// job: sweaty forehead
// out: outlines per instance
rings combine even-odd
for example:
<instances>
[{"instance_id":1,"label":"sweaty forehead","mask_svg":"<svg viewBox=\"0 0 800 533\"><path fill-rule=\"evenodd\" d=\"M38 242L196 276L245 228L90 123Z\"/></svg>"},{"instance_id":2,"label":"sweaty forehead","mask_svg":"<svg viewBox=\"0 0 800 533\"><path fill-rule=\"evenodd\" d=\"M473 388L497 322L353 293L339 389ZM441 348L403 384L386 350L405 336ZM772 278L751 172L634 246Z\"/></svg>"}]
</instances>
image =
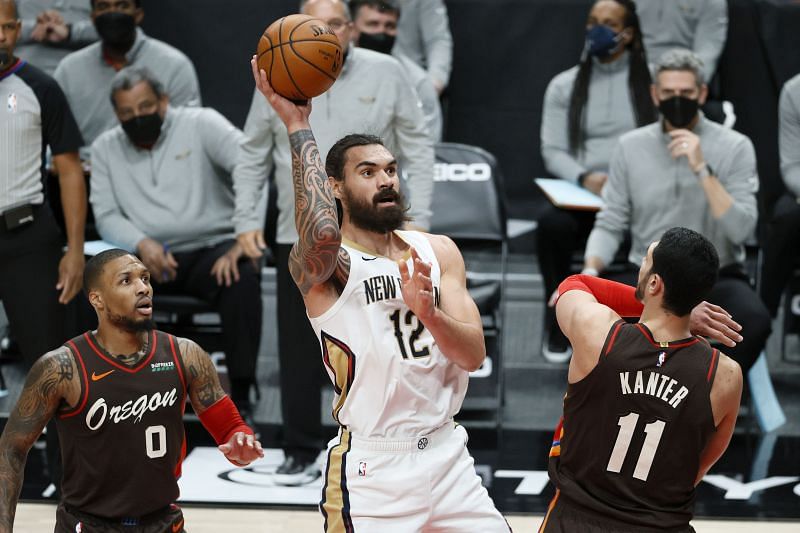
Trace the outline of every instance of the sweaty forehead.
<instances>
[{"instance_id":1,"label":"sweaty forehead","mask_svg":"<svg viewBox=\"0 0 800 533\"><path fill-rule=\"evenodd\" d=\"M386 147L378 144L372 144L374 145L357 146L350 148L346 153L346 158L345 162L346 166L355 166L362 162L367 161L381 165L387 164L395 159Z\"/></svg>"}]
</instances>

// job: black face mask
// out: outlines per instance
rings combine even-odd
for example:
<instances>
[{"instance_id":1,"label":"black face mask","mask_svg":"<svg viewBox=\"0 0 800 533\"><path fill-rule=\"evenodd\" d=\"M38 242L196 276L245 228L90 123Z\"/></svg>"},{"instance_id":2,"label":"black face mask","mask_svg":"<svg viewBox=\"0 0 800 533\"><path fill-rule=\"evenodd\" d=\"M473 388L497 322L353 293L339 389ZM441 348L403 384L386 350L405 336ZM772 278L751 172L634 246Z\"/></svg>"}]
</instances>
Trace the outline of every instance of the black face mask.
<instances>
[{"instance_id":1,"label":"black face mask","mask_svg":"<svg viewBox=\"0 0 800 533\"><path fill-rule=\"evenodd\" d=\"M3 70L11 66L14 60L14 56L10 52L9 50L5 49L0 49L0 70Z\"/></svg>"},{"instance_id":2,"label":"black face mask","mask_svg":"<svg viewBox=\"0 0 800 533\"><path fill-rule=\"evenodd\" d=\"M129 47L133 44L136 34L136 25L134 17L130 14L117 12L109 12L96 17L94 22L96 29L104 44L112 48L120 49Z\"/></svg>"},{"instance_id":3,"label":"black face mask","mask_svg":"<svg viewBox=\"0 0 800 533\"><path fill-rule=\"evenodd\" d=\"M133 143L139 146L153 146L160 136L163 120L157 112L152 114L135 117L126 121L121 124L123 129Z\"/></svg>"},{"instance_id":4,"label":"black face mask","mask_svg":"<svg viewBox=\"0 0 800 533\"><path fill-rule=\"evenodd\" d=\"M673 126L677 128L685 128L690 124L697 114L699 105L698 100L688 98L681 96L674 96L660 102L658 108L663 117Z\"/></svg>"},{"instance_id":5,"label":"black face mask","mask_svg":"<svg viewBox=\"0 0 800 533\"><path fill-rule=\"evenodd\" d=\"M361 32L357 43L359 47L369 49L381 53L390 54L395 42L395 37L386 33L380 33L370 34Z\"/></svg>"}]
</instances>

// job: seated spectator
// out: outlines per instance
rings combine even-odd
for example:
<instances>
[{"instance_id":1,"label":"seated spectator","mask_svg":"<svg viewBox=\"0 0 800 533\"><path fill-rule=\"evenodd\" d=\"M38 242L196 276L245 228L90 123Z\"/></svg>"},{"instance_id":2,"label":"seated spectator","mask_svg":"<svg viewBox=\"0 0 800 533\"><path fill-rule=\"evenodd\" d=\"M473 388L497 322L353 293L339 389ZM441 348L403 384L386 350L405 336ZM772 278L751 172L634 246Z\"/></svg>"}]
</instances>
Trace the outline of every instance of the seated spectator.
<instances>
[{"instance_id":1,"label":"seated spectator","mask_svg":"<svg viewBox=\"0 0 800 533\"><path fill-rule=\"evenodd\" d=\"M652 96L664 120L638 129L622 136L612 158L609 179L603 191L604 207L598 214L586 247L584 273L598 275L610 263L626 231L630 229L632 242L627 271L609 277L636 286L638 266L646 253L648 245L670 227L680 225L701 233L713 243L718 252L720 265L719 278L707 300L726 309L742 327L743 340L734 348L726 348L726 353L736 360L746 372L760 354L770 333L771 323L768 312L751 287L743 266L745 255L743 243L754 231L758 216L756 198L758 183L754 148L750 140L743 135L706 119L698 109L706 100L708 90L703 77L699 58L689 50L676 49L665 54L657 64Z\"/></svg>"},{"instance_id":2,"label":"seated spectator","mask_svg":"<svg viewBox=\"0 0 800 533\"><path fill-rule=\"evenodd\" d=\"M199 83L193 64L186 55L168 44L146 36L138 26L145 15L140 6L141 0L92 0L91 16L101 40L64 58L57 68L54 76L64 91L76 118L87 147L103 132L116 125L116 117L107 96L112 77L125 66L144 66L150 69L165 89L173 106L200 105ZM84 150L81 156L88 157L88 150Z\"/></svg>"},{"instance_id":3,"label":"seated spectator","mask_svg":"<svg viewBox=\"0 0 800 533\"><path fill-rule=\"evenodd\" d=\"M769 222L764 252L764 260L762 272L761 295L771 315L775 316L780 303L781 295L798 263L800 256L800 201L800 74L785 83L780 95L779 110L779 145L782 177L788 191L774 205Z\"/></svg>"},{"instance_id":4,"label":"seated spectator","mask_svg":"<svg viewBox=\"0 0 800 533\"><path fill-rule=\"evenodd\" d=\"M99 38L90 17L90 3L86 0L17 0L22 26L22 32L17 51L18 56L52 76L60 60L71 52L94 42Z\"/></svg>"},{"instance_id":5,"label":"seated spectator","mask_svg":"<svg viewBox=\"0 0 800 533\"><path fill-rule=\"evenodd\" d=\"M719 58L725 46L728 26L727 0L635 0L638 8L646 50L650 62L655 62L667 51L674 48L691 49L703 63L702 71L705 80L710 81L715 73Z\"/></svg>"},{"instance_id":6,"label":"seated spectator","mask_svg":"<svg viewBox=\"0 0 800 533\"><path fill-rule=\"evenodd\" d=\"M434 142L440 142L442 133L442 113L436 88L422 67L400 52L392 52L397 34L398 21L401 13L396 0L351 0L349 6L354 26L353 41L357 46L381 53L394 55L404 68L411 84L415 89L422 103L426 125Z\"/></svg>"},{"instance_id":7,"label":"seated spectator","mask_svg":"<svg viewBox=\"0 0 800 533\"><path fill-rule=\"evenodd\" d=\"M448 85L452 67L453 43L446 6L443 0L398 0L399 6L404 14L399 23L396 42L394 51L410 58L426 70L438 93L441 94Z\"/></svg>"},{"instance_id":8,"label":"seated spectator","mask_svg":"<svg viewBox=\"0 0 800 533\"><path fill-rule=\"evenodd\" d=\"M232 399L243 416L250 414L249 391L254 382L262 319L260 275L253 262L246 260L235 240L232 220L234 204L231 176L243 134L213 109L192 107L172 108L160 82L145 68L129 67L120 71L112 80L110 94L119 125L99 136L92 145L91 201L98 230L104 240L136 253L150 271L156 294L189 294L215 305L221 317Z\"/></svg>"},{"instance_id":9,"label":"seated spectator","mask_svg":"<svg viewBox=\"0 0 800 533\"><path fill-rule=\"evenodd\" d=\"M552 176L578 184L599 195L607 178L609 161L619 136L635 128L656 121L657 114L650 97L651 74L646 59L635 4L629 0L599 0L592 6L587 22L586 48L580 64L555 76L545 92L541 130L541 152L547 170ZM592 227L595 215L589 212L571 211L549 206L540 214L537 235L537 254L547 296L553 294L559 282L569 275L572 255L581 248ZM546 307L543 341L543 356L553 362L565 362L571 354L568 342L557 326L553 307Z\"/></svg>"}]
</instances>

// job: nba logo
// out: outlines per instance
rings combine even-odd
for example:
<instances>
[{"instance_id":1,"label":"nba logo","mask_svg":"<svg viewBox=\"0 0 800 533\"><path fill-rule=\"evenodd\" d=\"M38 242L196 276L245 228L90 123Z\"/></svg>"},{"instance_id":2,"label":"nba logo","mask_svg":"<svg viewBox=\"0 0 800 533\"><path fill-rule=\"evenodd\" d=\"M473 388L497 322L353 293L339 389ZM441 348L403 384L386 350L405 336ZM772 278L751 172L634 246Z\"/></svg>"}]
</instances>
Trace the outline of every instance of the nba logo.
<instances>
[{"instance_id":1,"label":"nba logo","mask_svg":"<svg viewBox=\"0 0 800 533\"><path fill-rule=\"evenodd\" d=\"M76 533L81 533L82 531L82 522L79 522L75 527L75 529Z\"/></svg>"},{"instance_id":2,"label":"nba logo","mask_svg":"<svg viewBox=\"0 0 800 533\"><path fill-rule=\"evenodd\" d=\"M663 352L659 353L658 358L657 367L662 367L662 366L665 361L666 357L666 353L662 351Z\"/></svg>"},{"instance_id":3,"label":"nba logo","mask_svg":"<svg viewBox=\"0 0 800 533\"><path fill-rule=\"evenodd\" d=\"M10 93L7 98L7 106L8 112L12 113L16 113L18 108L18 103L16 94Z\"/></svg>"},{"instance_id":4,"label":"nba logo","mask_svg":"<svg viewBox=\"0 0 800 533\"><path fill-rule=\"evenodd\" d=\"M358 471L358 475L361 477L365 477L367 472L367 466L366 462L360 462L359 464Z\"/></svg>"}]
</instances>

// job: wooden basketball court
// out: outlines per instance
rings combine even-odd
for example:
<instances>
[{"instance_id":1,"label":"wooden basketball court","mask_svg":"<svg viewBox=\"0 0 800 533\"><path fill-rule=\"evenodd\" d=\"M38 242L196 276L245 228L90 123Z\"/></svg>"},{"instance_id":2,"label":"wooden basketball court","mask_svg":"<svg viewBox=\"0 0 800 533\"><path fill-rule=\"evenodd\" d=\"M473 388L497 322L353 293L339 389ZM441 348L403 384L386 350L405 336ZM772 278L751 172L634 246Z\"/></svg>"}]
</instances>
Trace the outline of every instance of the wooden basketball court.
<instances>
[{"instance_id":1,"label":"wooden basketball court","mask_svg":"<svg viewBox=\"0 0 800 533\"><path fill-rule=\"evenodd\" d=\"M320 514L312 510L259 510L236 508L219 508L184 506L187 532L196 533L242 532L289 533L317 533L323 531L323 522ZM698 533L795 533L800 530L799 522L734 521L695 520L693 524ZM56 508L55 504L20 503L17 509L14 531L22 533L37 533L53 530ZM542 519L541 515L507 515L507 519L514 531L531 533L537 530Z\"/></svg>"}]
</instances>

